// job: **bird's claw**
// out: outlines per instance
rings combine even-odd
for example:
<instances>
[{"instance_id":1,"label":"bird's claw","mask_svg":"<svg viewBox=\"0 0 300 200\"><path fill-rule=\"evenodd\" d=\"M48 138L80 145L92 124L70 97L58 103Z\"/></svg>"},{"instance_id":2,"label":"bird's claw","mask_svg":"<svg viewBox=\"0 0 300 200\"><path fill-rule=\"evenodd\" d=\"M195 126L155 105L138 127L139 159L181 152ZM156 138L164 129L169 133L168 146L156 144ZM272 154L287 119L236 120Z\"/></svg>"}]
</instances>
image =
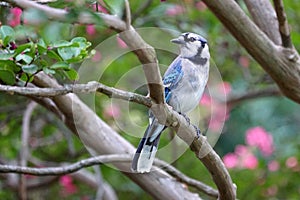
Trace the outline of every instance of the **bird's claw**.
<instances>
[{"instance_id":1,"label":"bird's claw","mask_svg":"<svg viewBox=\"0 0 300 200\"><path fill-rule=\"evenodd\" d=\"M201 131L196 125L192 125L195 129L196 130L197 138L198 139L201 135Z\"/></svg>"},{"instance_id":2,"label":"bird's claw","mask_svg":"<svg viewBox=\"0 0 300 200\"><path fill-rule=\"evenodd\" d=\"M178 113L183 116L190 126L191 122L190 124L190 119L187 115L183 113Z\"/></svg>"},{"instance_id":3,"label":"bird's claw","mask_svg":"<svg viewBox=\"0 0 300 200\"><path fill-rule=\"evenodd\" d=\"M201 131L197 126L192 124L192 125L196 131L197 136L197 140L201 135ZM181 115L185 118L189 125L191 125L190 119L187 115L183 113L178 113Z\"/></svg>"}]
</instances>

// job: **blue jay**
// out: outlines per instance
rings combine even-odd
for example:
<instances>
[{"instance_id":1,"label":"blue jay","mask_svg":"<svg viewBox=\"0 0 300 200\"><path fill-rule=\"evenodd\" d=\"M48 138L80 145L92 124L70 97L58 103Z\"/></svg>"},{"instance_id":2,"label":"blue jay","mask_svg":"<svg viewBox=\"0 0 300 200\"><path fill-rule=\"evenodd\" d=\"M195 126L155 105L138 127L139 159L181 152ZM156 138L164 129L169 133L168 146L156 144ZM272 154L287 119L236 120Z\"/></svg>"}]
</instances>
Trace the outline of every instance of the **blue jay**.
<instances>
[{"instance_id":1,"label":"blue jay","mask_svg":"<svg viewBox=\"0 0 300 200\"><path fill-rule=\"evenodd\" d=\"M180 46L180 54L171 64L165 73L163 79L163 84L165 88L165 97L166 103L172 107L177 112L184 114L194 109L198 104L202 96L204 90L207 83L209 71L209 61L210 57L209 50L206 39L197 34L188 32L182 34L177 38L170 41L177 44ZM149 172L156 154L161 133L166 127L165 125L158 123L158 121L150 111L149 118L149 125L146 130L144 135L139 144L132 162L132 170L140 173Z\"/></svg>"}]
</instances>

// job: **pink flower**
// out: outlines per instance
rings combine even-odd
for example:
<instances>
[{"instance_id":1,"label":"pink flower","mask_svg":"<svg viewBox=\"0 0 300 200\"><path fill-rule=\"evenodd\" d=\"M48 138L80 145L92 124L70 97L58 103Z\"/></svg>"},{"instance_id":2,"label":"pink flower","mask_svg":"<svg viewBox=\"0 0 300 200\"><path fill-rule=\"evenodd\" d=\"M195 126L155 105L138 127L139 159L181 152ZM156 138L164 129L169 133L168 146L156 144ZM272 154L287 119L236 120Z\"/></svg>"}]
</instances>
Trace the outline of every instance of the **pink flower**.
<instances>
[{"instance_id":1,"label":"pink flower","mask_svg":"<svg viewBox=\"0 0 300 200\"><path fill-rule=\"evenodd\" d=\"M225 166L228 168L236 168L249 169L253 169L257 168L258 164L258 160L255 156L251 151L249 147L242 145L237 145L235 149L234 153L230 153L226 154L223 158Z\"/></svg>"},{"instance_id":2,"label":"pink flower","mask_svg":"<svg viewBox=\"0 0 300 200\"><path fill-rule=\"evenodd\" d=\"M111 118L119 118L121 116L121 112L119 106L114 104L111 104L105 108L104 111L104 115Z\"/></svg>"},{"instance_id":3,"label":"pink flower","mask_svg":"<svg viewBox=\"0 0 300 200\"><path fill-rule=\"evenodd\" d=\"M167 8L167 10L165 12L166 15L170 16L174 16L179 15L184 13L185 11L184 7L183 7L179 5L174 5L174 6Z\"/></svg>"},{"instance_id":4,"label":"pink flower","mask_svg":"<svg viewBox=\"0 0 300 200\"><path fill-rule=\"evenodd\" d=\"M286 161L285 163L287 168L293 168L297 166L298 165L298 161L296 157L292 156L293 157L289 157Z\"/></svg>"},{"instance_id":5,"label":"pink flower","mask_svg":"<svg viewBox=\"0 0 300 200\"><path fill-rule=\"evenodd\" d=\"M125 49L123 48L127 48L127 44L119 37L117 37L117 42L119 47Z\"/></svg>"},{"instance_id":6,"label":"pink flower","mask_svg":"<svg viewBox=\"0 0 300 200\"><path fill-rule=\"evenodd\" d=\"M201 97L200 104L201 104L205 106L211 106L212 102L211 96L209 96L209 95L205 93L204 95L203 93L202 99Z\"/></svg>"},{"instance_id":7,"label":"pink flower","mask_svg":"<svg viewBox=\"0 0 300 200\"><path fill-rule=\"evenodd\" d=\"M96 32L95 26L91 24L92 25L87 25L86 28L86 33L91 36L92 34L93 36Z\"/></svg>"},{"instance_id":8,"label":"pink flower","mask_svg":"<svg viewBox=\"0 0 300 200\"><path fill-rule=\"evenodd\" d=\"M21 20L22 11L21 9L16 7L17 8L14 8L10 9L10 20L8 22L9 25L13 27L19 25Z\"/></svg>"},{"instance_id":9,"label":"pink flower","mask_svg":"<svg viewBox=\"0 0 300 200\"><path fill-rule=\"evenodd\" d=\"M250 148L244 145L237 145L235 149L235 153L239 156L240 163L240 167L242 168L251 169L255 169L257 167L258 163L258 161L254 154L251 152Z\"/></svg>"},{"instance_id":10,"label":"pink flower","mask_svg":"<svg viewBox=\"0 0 300 200\"><path fill-rule=\"evenodd\" d=\"M280 167L279 162L275 160L273 160L268 163L268 167L269 171L275 172L276 170L277 172Z\"/></svg>"},{"instance_id":11,"label":"pink flower","mask_svg":"<svg viewBox=\"0 0 300 200\"><path fill-rule=\"evenodd\" d=\"M232 153L230 153L226 154L223 158L223 160L225 165L228 169L237 167L238 163L238 156L236 154Z\"/></svg>"},{"instance_id":12,"label":"pink flower","mask_svg":"<svg viewBox=\"0 0 300 200\"><path fill-rule=\"evenodd\" d=\"M77 192L77 188L76 185L74 185L72 178L70 175L65 175L60 177L59 182L62 187L62 194L63 196L67 196L73 194Z\"/></svg>"},{"instance_id":13,"label":"pink flower","mask_svg":"<svg viewBox=\"0 0 300 200\"><path fill-rule=\"evenodd\" d=\"M273 143L273 139L272 135L266 132L266 130L261 127L255 127L247 130L246 135L246 143L250 146L254 146L258 148L264 156L269 156L273 153L274 149Z\"/></svg>"},{"instance_id":14,"label":"pink flower","mask_svg":"<svg viewBox=\"0 0 300 200\"><path fill-rule=\"evenodd\" d=\"M249 169L253 169L257 168L258 164L258 159L256 158L254 154L250 153L242 157L242 167Z\"/></svg>"},{"instance_id":15,"label":"pink flower","mask_svg":"<svg viewBox=\"0 0 300 200\"><path fill-rule=\"evenodd\" d=\"M243 145L237 145L235 148L235 153L239 156L241 157L246 155L250 153L250 152L247 146Z\"/></svg>"}]
</instances>

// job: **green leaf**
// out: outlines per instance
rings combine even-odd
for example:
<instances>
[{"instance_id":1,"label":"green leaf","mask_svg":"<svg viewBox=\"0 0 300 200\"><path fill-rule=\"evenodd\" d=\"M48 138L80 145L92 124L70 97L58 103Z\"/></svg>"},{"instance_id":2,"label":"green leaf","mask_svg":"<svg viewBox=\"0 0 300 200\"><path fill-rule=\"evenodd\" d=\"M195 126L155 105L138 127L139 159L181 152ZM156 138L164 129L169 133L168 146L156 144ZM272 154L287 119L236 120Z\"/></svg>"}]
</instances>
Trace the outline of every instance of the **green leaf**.
<instances>
[{"instance_id":1,"label":"green leaf","mask_svg":"<svg viewBox=\"0 0 300 200\"><path fill-rule=\"evenodd\" d=\"M76 47L66 47L64 48L59 48L58 51L59 55L63 58L63 60L67 61L74 57L76 57L80 54L81 50L80 48Z\"/></svg>"},{"instance_id":2,"label":"green leaf","mask_svg":"<svg viewBox=\"0 0 300 200\"><path fill-rule=\"evenodd\" d=\"M22 66L22 70L26 73L33 74L37 72L38 70L38 66L34 64L30 64L32 65L24 65Z\"/></svg>"},{"instance_id":3,"label":"green leaf","mask_svg":"<svg viewBox=\"0 0 300 200\"><path fill-rule=\"evenodd\" d=\"M50 44L51 47L56 48L64 47L68 47L73 45L73 43L65 40L61 40L54 42L51 46Z\"/></svg>"},{"instance_id":4,"label":"green leaf","mask_svg":"<svg viewBox=\"0 0 300 200\"><path fill-rule=\"evenodd\" d=\"M104 0L104 2L107 6L109 10L111 13L116 15L120 17L122 17L123 16L124 4L125 6L124 1L120 0Z\"/></svg>"},{"instance_id":5,"label":"green leaf","mask_svg":"<svg viewBox=\"0 0 300 200\"><path fill-rule=\"evenodd\" d=\"M31 63L33 59L32 57L26 54L19 54L18 56L17 54L16 61L21 61L22 60L27 64Z\"/></svg>"},{"instance_id":6,"label":"green leaf","mask_svg":"<svg viewBox=\"0 0 300 200\"><path fill-rule=\"evenodd\" d=\"M37 43L38 45L46 49L47 49L47 46L45 42L42 38L40 38Z\"/></svg>"},{"instance_id":7,"label":"green leaf","mask_svg":"<svg viewBox=\"0 0 300 200\"><path fill-rule=\"evenodd\" d=\"M4 25L0 27L0 36L3 40L3 41L4 46L8 46L7 45L10 41L14 40L15 34L15 32L12 27Z\"/></svg>"},{"instance_id":8,"label":"green leaf","mask_svg":"<svg viewBox=\"0 0 300 200\"><path fill-rule=\"evenodd\" d=\"M42 55L47 52L48 49L46 44L44 40L41 38L40 38L37 43L37 49L39 54Z\"/></svg>"},{"instance_id":9,"label":"green leaf","mask_svg":"<svg viewBox=\"0 0 300 200\"><path fill-rule=\"evenodd\" d=\"M15 84L16 80L15 79L15 75L12 71L8 70L0 70L0 80L1 80L5 83L9 85L11 85Z\"/></svg>"},{"instance_id":10,"label":"green leaf","mask_svg":"<svg viewBox=\"0 0 300 200\"><path fill-rule=\"evenodd\" d=\"M20 80L24 81L25 82L32 82L34 77L35 76L28 76L28 74L24 73L23 73L20 78Z\"/></svg>"},{"instance_id":11,"label":"green leaf","mask_svg":"<svg viewBox=\"0 0 300 200\"><path fill-rule=\"evenodd\" d=\"M79 44L79 47L83 49L85 49L89 47L90 45L91 47L91 43L86 40L86 38L82 37L76 37L74 38L70 41L74 44L75 43Z\"/></svg>"},{"instance_id":12,"label":"green leaf","mask_svg":"<svg viewBox=\"0 0 300 200\"><path fill-rule=\"evenodd\" d=\"M74 63L79 62L83 60L83 57L81 56L76 56L78 57L74 57L70 59L68 59L68 63Z\"/></svg>"},{"instance_id":13,"label":"green leaf","mask_svg":"<svg viewBox=\"0 0 300 200\"><path fill-rule=\"evenodd\" d=\"M17 49L15 51L16 55L17 55L25 51L26 49L30 50L30 49L33 44L34 43L25 43L27 44L23 44L17 47Z\"/></svg>"},{"instance_id":14,"label":"green leaf","mask_svg":"<svg viewBox=\"0 0 300 200\"><path fill-rule=\"evenodd\" d=\"M37 61L37 66L38 64L39 68L47 67L48 66L48 62L45 60L42 59Z\"/></svg>"},{"instance_id":15,"label":"green leaf","mask_svg":"<svg viewBox=\"0 0 300 200\"><path fill-rule=\"evenodd\" d=\"M51 66L50 65L50 69L69 69L70 68L69 64L68 64L65 62L58 62L56 63Z\"/></svg>"},{"instance_id":16,"label":"green leaf","mask_svg":"<svg viewBox=\"0 0 300 200\"><path fill-rule=\"evenodd\" d=\"M37 49L39 54L42 55L46 53L47 52L47 48L45 48L42 46L38 44L37 45Z\"/></svg>"},{"instance_id":17,"label":"green leaf","mask_svg":"<svg viewBox=\"0 0 300 200\"><path fill-rule=\"evenodd\" d=\"M56 73L55 70L50 69L46 67L43 67L43 72L45 72L47 74L55 74Z\"/></svg>"},{"instance_id":18,"label":"green leaf","mask_svg":"<svg viewBox=\"0 0 300 200\"><path fill-rule=\"evenodd\" d=\"M20 71L20 67L16 65L14 61L8 60L0 60L0 69L3 70L7 70L11 71L15 73L18 73Z\"/></svg>"},{"instance_id":19,"label":"green leaf","mask_svg":"<svg viewBox=\"0 0 300 200\"><path fill-rule=\"evenodd\" d=\"M1 53L0 56L0 60L8 60L14 57L15 55L15 53Z\"/></svg>"},{"instance_id":20,"label":"green leaf","mask_svg":"<svg viewBox=\"0 0 300 200\"><path fill-rule=\"evenodd\" d=\"M3 41L3 45L6 46L12 41L13 41L13 37L11 36L6 36Z\"/></svg>"},{"instance_id":21,"label":"green leaf","mask_svg":"<svg viewBox=\"0 0 300 200\"><path fill-rule=\"evenodd\" d=\"M69 78L67 79L74 80L78 80L79 76L76 70L75 70L71 68L68 70L66 70L64 71L65 75Z\"/></svg>"},{"instance_id":22,"label":"green leaf","mask_svg":"<svg viewBox=\"0 0 300 200\"><path fill-rule=\"evenodd\" d=\"M60 61L62 61L62 58L53 50L49 50L48 52L47 50L47 54L50 58Z\"/></svg>"}]
</instances>

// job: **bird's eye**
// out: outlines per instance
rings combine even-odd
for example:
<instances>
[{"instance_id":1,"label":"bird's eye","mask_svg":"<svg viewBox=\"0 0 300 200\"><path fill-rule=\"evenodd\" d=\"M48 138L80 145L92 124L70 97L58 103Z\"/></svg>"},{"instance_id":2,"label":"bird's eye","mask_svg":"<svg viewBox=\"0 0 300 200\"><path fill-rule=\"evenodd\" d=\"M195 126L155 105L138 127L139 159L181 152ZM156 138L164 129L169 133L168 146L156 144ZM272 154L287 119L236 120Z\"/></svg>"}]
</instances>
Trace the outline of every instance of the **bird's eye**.
<instances>
[{"instance_id":1,"label":"bird's eye","mask_svg":"<svg viewBox=\"0 0 300 200\"><path fill-rule=\"evenodd\" d=\"M192 37L188 40L192 42L196 41L196 38Z\"/></svg>"}]
</instances>

